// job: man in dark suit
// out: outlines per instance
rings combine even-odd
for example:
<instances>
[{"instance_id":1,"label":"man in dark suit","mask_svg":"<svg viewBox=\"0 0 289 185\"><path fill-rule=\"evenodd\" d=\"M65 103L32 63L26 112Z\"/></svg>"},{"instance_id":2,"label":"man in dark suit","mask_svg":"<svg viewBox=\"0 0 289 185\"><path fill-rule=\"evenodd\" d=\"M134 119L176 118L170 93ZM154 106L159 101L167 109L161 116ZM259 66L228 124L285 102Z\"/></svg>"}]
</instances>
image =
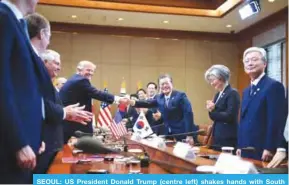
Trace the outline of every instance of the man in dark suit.
<instances>
[{"instance_id":1,"label":"man in dark suit","mask_svg":"<svg viewBox=\"0 0 289 185\"><path fill-rule=\"evenodd\" d=\"M238 133L238 147L237 154L243 157L266 161L269 161L272 157L278 146L279 136L282 135L285 125L285 111L286 107L284 86L279 82L267 76L264 72L267 64L266 52L263 48L253 47L248 49L244 52L243 59L245 72L250 76L251 81L251 85L243 91L243 96L240 121ZM256 151L241 150L241 148L245 148L247 147L254 147Z\"/></svg>"},{"instance_id":2,"label":"man in dark suit","mask_svg":"<svg viewBox=\"0 0 289 185\"><path fill-rule=\"evenodd\" d=\"M81 106L85 105L85 111L92 112L92 99L95 99L109 103L123 103L124 99L102 91L98 90L91 85L90 81L94 73L96 66L92 62L88 61L80 61L77 67L77 74L74 75L64 84L59 93L63 104L65 106L77 103L80 103ZM93 133L93 127L90 121L87 125L72 124L75 122L68 121L64 121L64 142L67 142L71 136L75 136L75 131L79 130L80 131L88 133Z\"/></svg>"},{"instance_id":3,"label":"man in dark suit","mask_svg":"<svg viewBox=\"0 0 289 185\"><path fill-rule=\"evenodd\" d=\"M230 69L223 65L214 65L208 69L205 74L205 78L207 82L211 84L213 88L219 92L215 96L213 101L208 99L206 107L209 112L209 116L214 123L213 124L212 136L213 138L212 148L216 150L221 150L221 147L226 146L234 147L236 150L237 142L238 115L240 104L240 97L236 89L232 88L229 83L230 75Z\"/></svg>"},{"instance_id":4,"label":"man in dark suit","mask_svg":"<svg viewBox=\"0 0 289 185\"><path fill-rule=\"evenodd\" d=\"M89 121L92 117L91 113L83 111L81 110L85 107L77 107L77 105L73 105L65 107L63 107L57 91L58 90L54 89L55 97L55 101L49 100L51 99L44 98L46 118L43 124L42 133L42 139L45 143L46 147L45 152L38 157L36 169L35 168L34 173L45 173L50 163L53 159L57 151L62 148L63 144L63 139L62 120L64 119L76 121L86 125L85 121ZM41 55L41 59L44 63L51 80L57 76L60 70L61 66L60 55L56 52L52 50L45 50L50 42L50 25L48 20L40 14L35 13L24 17L27 22L29 35L31 41L32 47L37 55Z\"/></svg>"},{"instance_id":5,"label":"man in dark suit","mask_svg":"<svg viewBox=\"0 0 289 185\"><path fill-rule=\"evenodd\" d=\"M280 140L279 145L275 154L272 160L268 163L267 168L275 168L279 166L283 161L287 156L288 158L288 149L289 131L289 122L288 105L288 89L287 87L286 94L286 106L287 118L285 127L282 135L280 135L279 142ZM287 162L288 164L288 161Z\"/></svg>"},{"instance_id":6,"label":"man in dark suit","mask_svg":"<svg viewBox=\"0 0 289 185\"><path fill-rule=\"evenodd\" d=\"M42 63L40 63L31 46L27 35L27 31L23 17L27 14L34 12L38 0L13 0L15 1L2 0L0 3L0 23L1 27L0 32L0 87L1 91L0 96L0 146L1 150L0 155L0 183L22 183L26 184L31 182L31 171L36 167L36 155L40 147L41 141L41 133L42 123L45 116L44 110L43 97L47 97L54 99L52 83Z\"/></svg>"},{"instance_id":7,"label":"man in dark suit","mask_svg":"<svg viewBox=\"0 0 289 185\"><path fill-rule=\"evenodd\" d=\"M130 100L130 104L135 107L154 108L158 108L162 115L163 121L165 125L164 133L165 135L176 134L184 133L198 130L198 127L194 124L193 115L191 104L188 99L184 92L177 91L173 89L172 79L170 75L166 74L159 77L159 83L161 91L161 94L156 96L156 98L152 100L138 101ZM175 139L180 140L186 137L181 136ZM194 136L195 141L197 136Z\"/></svg>"}]
</instances>

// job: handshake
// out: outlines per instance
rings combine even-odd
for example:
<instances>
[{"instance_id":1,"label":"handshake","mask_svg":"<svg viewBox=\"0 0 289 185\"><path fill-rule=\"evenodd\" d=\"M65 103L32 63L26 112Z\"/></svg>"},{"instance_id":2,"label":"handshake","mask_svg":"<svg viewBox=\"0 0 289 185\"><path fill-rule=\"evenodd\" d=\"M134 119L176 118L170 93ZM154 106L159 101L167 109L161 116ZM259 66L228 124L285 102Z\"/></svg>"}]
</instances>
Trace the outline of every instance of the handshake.
<instances>
[{"instance_id":1,"label":"handshake","mask_svg":"<svg viewBox=\"0 0 289 185\"><path fill-rule=\"evenodd\" d=\"M135 100L132 100L126 97L116 97L116 103L121 104L134 106L135 104Z\"/></svg>"}]
</instances>

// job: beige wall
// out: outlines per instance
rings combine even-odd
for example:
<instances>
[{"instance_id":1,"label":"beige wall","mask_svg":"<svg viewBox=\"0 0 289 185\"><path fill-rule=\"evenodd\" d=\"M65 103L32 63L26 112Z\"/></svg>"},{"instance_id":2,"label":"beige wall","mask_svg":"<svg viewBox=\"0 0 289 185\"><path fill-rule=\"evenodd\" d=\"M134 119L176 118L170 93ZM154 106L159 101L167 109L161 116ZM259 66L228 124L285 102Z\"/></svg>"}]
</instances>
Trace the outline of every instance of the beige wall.
<instances>
[{"instance_id":1,"label":"beige wall","mask_svg":"<svg viewBox=\"0 0 289 185\"><path fill-rule=\"evenodd\" d=\"M60 52L62 59L62 70L60 76L70 77L74 72L77 64L80 60L89 60L94 62L98 67L91 83L99 89L103 89L103 82L107 82L109 91L117 95L120 90L122 79L125 79L128 93L134 93L137 88L137 83L140 82L145 86L149 81L156 81L159 74L164 73L168 73L172 75L174 83L174 87L179 90L186 92L191 101L196 124L210 123L205 106L205 100L213 98L215 91L204 81L204 73L212 64L224 64L230 68L232 74L231 83L233 87L237 87L237 82L238 70L237 63L238 61L237 48L234 43L226 42L191 40L183 40L161 39L129 37L87 34L78 34L54 32L50 48Z\"/></svg>"}]
</instances>

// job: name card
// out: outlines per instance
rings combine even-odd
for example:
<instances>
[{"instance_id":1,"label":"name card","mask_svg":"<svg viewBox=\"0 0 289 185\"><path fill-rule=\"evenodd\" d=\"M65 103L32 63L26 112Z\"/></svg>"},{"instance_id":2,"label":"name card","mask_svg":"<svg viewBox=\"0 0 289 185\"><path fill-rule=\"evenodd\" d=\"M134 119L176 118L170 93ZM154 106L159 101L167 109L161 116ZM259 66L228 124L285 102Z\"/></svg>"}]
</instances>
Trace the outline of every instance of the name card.
<instances>
[{"instance_id":1,"label":"name card","mask_svg":"<svg viewBox=\"0 0 289 185\"><path fill-rule=\"evenodd\" d=\"M257 174L258 172L254 165L251 162L242 160L239 156L234 156L236 155L221 153L215 165L216 172L222 174Z\"/></svg>"},{"instance_id":2,"label":"name card","mask_svg":"<svg viewBox=\"0 0 289 185\"><path fill-rule=\"evenodd\" d=\"M147 139L143 139L142 138L141 143L151 146L155 148L157 148L161 150L165 150L166 148L166 144L163 138L155 137L153 138Z\"/></svg>"},{"instance_id":3,"label":"name card","mask_svg":"<svg viewBox=\"0 0 289 185\"><path fill-rule=\"evenodd\" d=\"M180 142L177 142L173 151L174 155L175 155L182 158L193 160L197 157L196 156L192 148L189 144Z\"/></svg>"}]
</instances>

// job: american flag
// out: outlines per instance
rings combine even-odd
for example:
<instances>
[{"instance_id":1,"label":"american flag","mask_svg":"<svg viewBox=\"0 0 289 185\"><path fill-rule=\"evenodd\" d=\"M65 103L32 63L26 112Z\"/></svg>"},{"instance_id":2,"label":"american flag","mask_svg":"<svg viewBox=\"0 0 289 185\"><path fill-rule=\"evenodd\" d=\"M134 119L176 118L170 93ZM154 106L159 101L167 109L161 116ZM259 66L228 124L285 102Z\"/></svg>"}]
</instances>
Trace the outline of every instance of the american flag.
<instances>
[{"instance_id":1,"label":"american flag","mask_svg":"<svg viewBox=\"0 0 289 185\"><path fill-rule=\"evenodd\" d=\"M127 130L125 126L121 122L117 123L115 121L112 117L109 104L105 102L101 102L100 110L98 118L98 122L100 126L107 126L111 131L113 135L116 139L118 139L123 136L127 134ZM105 88L104 90L107 94L108 90L109 89Z\"/></svg>"}]
</instances>

